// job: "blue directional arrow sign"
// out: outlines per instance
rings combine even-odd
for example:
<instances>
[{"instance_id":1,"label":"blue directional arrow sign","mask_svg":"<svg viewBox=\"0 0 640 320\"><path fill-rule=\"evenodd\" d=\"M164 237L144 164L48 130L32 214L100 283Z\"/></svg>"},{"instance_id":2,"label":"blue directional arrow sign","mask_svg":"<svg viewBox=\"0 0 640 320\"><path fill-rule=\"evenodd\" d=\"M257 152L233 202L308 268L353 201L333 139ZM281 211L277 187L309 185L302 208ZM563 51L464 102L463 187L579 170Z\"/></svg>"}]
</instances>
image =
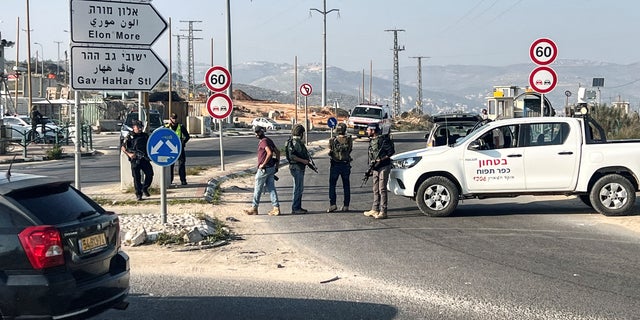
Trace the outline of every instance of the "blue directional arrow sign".
<instances>
[{"instance_id":1,"label":"blue directional arrow sign","mask_svg":"<svg viewBox=\"0 0 640 320\"><path fill-rule=\"evenodd\" d=\"M327 120L327 124L330 128L334 128L337 124L337 119L335 117L331 117Z\"/></svg>"},{"instance_id":2,"label":"blue directional arrow sign","mask_svg":"<svg viewBox=\"0 0 640 320\"><path fill-rule=\"evenodd\" d=\"M182 144L180 139L175 132L167 128L158 128L149 136L147 144L147 152L151 161L160 166L169 166L176 162L182 150Z\"/></svg>"}]
</instances>

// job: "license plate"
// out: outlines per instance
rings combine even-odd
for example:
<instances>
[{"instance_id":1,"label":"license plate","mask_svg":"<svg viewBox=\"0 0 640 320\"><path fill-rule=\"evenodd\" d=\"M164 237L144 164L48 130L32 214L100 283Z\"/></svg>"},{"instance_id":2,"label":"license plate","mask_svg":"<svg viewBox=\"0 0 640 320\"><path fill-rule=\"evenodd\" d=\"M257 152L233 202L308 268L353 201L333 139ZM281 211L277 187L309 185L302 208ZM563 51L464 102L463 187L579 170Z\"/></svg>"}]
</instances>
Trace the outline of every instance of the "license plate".
<instances>
[{"instance_id":1,"label":"license plate","mask_svg":"<svg viewBox=\"0 0 640 320\"><path fill-rule=\"evenodd\" d=\"M87 253L107 246L105 233L96 234L91 236L80 239L80 253Z\"/></svg>"},{"instance_id":2,"label":"license plate","mask_svg":"<svg viewBox=\"0 0 640 320\"><path fill-rule=\"evenodd\" d=\"M365 131L364 130L360 130L359 133L360 135L364 135L365 133Z\"/></svg>"}]
</instances>

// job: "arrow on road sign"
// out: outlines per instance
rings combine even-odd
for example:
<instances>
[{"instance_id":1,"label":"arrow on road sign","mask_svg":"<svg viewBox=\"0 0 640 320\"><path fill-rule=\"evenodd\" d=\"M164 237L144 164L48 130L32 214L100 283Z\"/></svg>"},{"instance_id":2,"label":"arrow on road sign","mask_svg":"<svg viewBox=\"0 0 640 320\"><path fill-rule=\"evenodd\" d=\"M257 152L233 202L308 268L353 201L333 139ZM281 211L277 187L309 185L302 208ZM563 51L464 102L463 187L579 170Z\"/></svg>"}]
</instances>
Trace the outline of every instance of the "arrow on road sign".
<instances>
[{"instance_id":1,"label":"arrow on road sign","mask_svg":"<svg viewBox=\"0 0 640 320\"><path fill-rule=\"evenodd\" d=\"M117 90L150 91L167 74L167 68L155 53L150 49L122 48L90 47L72 47L71 84L72 88L78 90Z\"/></svg>"},{"instance_id":2,"label":"arrow on road sign","mask_svg":"<svg viewBox=\"0 0 640 320\"><path fill-rule=\"evenodd\" d=\"M148 139L146 148L150 159L159 166L168 166L176 162L182 150L182 144L177 134L172 130L162 127L152 132Z\"/></svg>"},{"instance_id":3,"label":"arrow on road sign","mask_svg":"<svg viewBox=\"0 0 640 320\"><path fill-rule=\"evenodd\" d=\"M71 37L73 43L92 43L138 45L145 45L149 46L154 43L169 25L150 3L115 2L107 1L76 1L71 1Z\"/></svg>"}]
</instances>

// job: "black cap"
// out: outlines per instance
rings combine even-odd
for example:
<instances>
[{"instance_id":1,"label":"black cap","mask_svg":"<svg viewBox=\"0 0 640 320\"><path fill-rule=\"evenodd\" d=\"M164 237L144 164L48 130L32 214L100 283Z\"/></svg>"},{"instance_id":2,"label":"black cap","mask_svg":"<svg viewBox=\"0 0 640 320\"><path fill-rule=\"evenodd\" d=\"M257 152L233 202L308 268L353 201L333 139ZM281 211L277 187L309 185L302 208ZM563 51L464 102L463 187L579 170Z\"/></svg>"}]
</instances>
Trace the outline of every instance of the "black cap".
<instances>
[{"instance_id":1,"label":"black cap","mask_svg":"<svg viewBox=\"0 0 640 320\"><path fill-rule=\"evenodd\" d=\"M256 125L254 128L254 132L256 133L260 133L260 132L264 133L266 131L264 127Z\"/></svg>"},{"instance_id":2,"label":"black cap","mask_svg":"<svg viewBox=\"0 0 640 320\"><path fill-rule=\"evenodd\" d=\"M170 119L177 119L177 114L175 113L171 113L170 115Z\"/></svg>"},{"instance_id":3,"label":"black cap","mask_svg":"<svg viewBox=\"0 0 640 320\"><path fill-rule=\"evenodd\" d=\"M141 128L143 127L143 126L142 122L138 120L134 120L132 123L132 128L133 126L137 126Z\"/></svg>"}]
</instances>

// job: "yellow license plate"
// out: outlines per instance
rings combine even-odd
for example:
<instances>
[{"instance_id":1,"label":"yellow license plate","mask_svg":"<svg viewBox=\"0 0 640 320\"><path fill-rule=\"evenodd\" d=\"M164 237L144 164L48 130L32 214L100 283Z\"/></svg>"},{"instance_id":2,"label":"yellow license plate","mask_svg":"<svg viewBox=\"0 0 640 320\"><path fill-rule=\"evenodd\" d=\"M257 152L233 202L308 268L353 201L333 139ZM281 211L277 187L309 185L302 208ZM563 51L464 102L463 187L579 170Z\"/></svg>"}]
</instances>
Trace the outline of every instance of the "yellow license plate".
<instances>
[{"instance_id":1,"label":"yellow license plate","mask_svg":"<svg viewBox=\"0 0 640 320\"><path fill-rule=\"evenodd\" d=\"M85 253L93 251L101 248L106 247L107 243L106 242L106 237L104 233L99 233L101 234L96 234L91 236L80 239L80 249L81 253Z\"/></svg>"},{"instance_id":2,"label":"yellow license plate","mask_svg":"<svg viewBox=\"0 0 640 320\"><path fill-rule=\"evenodd\" d=\"M359 133L360 135L364 135L365 133L365 131L364 130L360 130Z\"/></svg>"}]
</instances>

